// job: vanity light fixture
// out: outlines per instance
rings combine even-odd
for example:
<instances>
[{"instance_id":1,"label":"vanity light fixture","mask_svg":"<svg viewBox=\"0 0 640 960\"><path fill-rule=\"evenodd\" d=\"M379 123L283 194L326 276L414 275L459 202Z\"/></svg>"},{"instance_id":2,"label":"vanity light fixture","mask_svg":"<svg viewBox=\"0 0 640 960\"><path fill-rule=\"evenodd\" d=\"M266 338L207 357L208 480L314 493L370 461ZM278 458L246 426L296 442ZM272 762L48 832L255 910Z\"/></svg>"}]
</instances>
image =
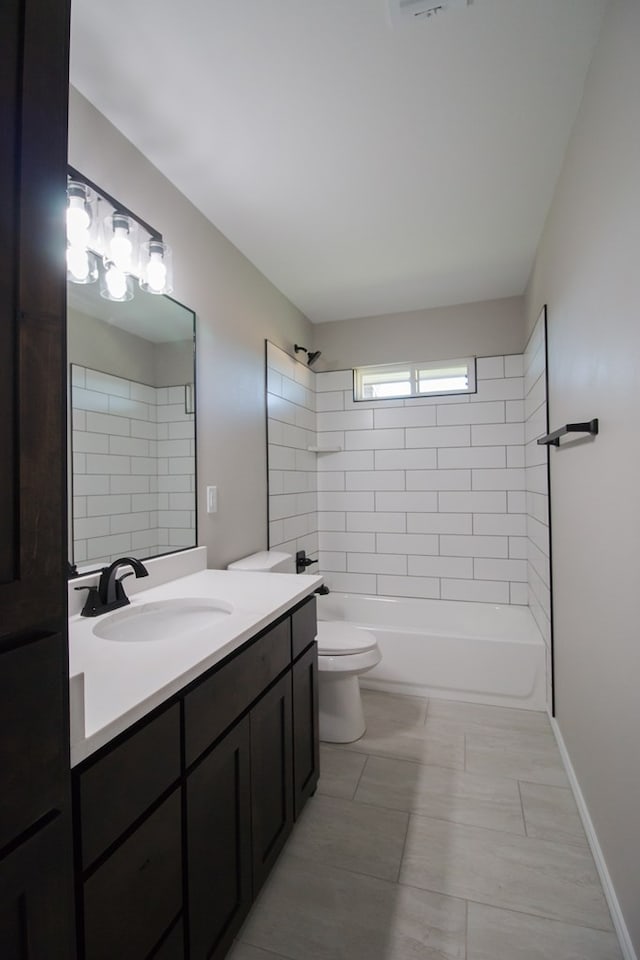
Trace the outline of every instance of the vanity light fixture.
<instances>
[{"instance_id":1,"label":"vanity light fixture","mask_svg":"<svg viewBox=\"0 0 640 960\"><path fill-rule=\"evenodd\" d=\"M117 302L130 301L134 295L134 277L138 277L141 290L158 295L171 293L173 289L172 250L159 233L73 169L69 168L67 188L67 274L70 281L76 283L90 283L100 279L100 293L103 298ZM101 231L96 227L101 220Z\"/></svg>"}]
</instances>

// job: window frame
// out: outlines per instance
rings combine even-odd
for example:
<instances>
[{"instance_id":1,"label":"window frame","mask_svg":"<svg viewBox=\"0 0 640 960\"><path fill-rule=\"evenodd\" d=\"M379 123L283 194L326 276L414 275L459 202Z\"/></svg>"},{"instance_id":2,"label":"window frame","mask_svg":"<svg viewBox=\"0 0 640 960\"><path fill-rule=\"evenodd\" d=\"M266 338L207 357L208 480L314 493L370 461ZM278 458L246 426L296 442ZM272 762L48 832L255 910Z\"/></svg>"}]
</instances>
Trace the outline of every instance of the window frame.
<instances>
[{"instance_id":1,"label":"window frame","mask_svg":"<svg viewBox=\"0 0 640 960\"><path fill-rule=\"evenodd\" d=\"M412 361L404 363L374 364L353 368L353 397L354 403L373 403L402 400L407 401L425 399L433 397L442 397L473 394L477 392L476 356L446 360L438 360L419 362ZM363 381L363 375L387 372L391 376L395 373L406 371L411 393L401 393L384 397L366 397L362 395L364 388ZM466 365L467 389L420 391L420 373L429 370L438 370Z\"/></svg>"}]
</instances>

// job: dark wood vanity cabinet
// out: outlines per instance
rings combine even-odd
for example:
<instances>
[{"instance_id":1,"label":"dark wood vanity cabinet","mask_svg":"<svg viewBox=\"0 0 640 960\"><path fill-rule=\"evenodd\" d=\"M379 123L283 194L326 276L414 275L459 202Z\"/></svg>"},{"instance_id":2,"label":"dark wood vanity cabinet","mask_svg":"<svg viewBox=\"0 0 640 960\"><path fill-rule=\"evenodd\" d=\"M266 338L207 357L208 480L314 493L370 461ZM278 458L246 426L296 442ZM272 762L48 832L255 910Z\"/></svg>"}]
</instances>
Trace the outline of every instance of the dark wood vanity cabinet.
<instances>
[{"instance_id":1,"label":"dark wood vanity cabinet","mask_svg":"<svg viewBox=\"0 0 640 960\"><path fill-rule=\"evenodd\" d=\"M297 820L308 798L315 792L319 774L318 688L318 665L316 644L312 643L292 665L293 762L294 782L294 815Z\"/></svg>"},{"instance_id":2,"label":"dark wood vanity cabinet","mask_svg":"<svg viewBox=\"0 0 640 960\"><path fill-rule=\"evenodd\" d=\"M186 805L190 957L210 958L224 956L252 903L251 783L250 717L245 716L204 758L187 777Z\"/></svg>"},{"instance_id":3,"label":"dark wood vanity cabinet","mask_svg":"<svg viewBox=\"0 0 640 960\"><path fill-rule=\"evenodd\" d=\"M0 221L0 557L0 881L0 955L11 960L70 960L74 955L73 900L69 748L66 582L66 390L65 335L66 317L65 230L69 25L69 0L2 0L0 7L0 54L2 93L0 100L0 186L2 201Z\"/></svg>"},{"instance_id":4,"label":"dark wood vanity cabinet","mask_svg":"<svg viewBox=\"0 0 640 960\"><path fill-rule=\"evenodd\" d=\"M76 815L76 853L80 956L93 960L132 960L149 957L181 920L183 907L181 734L180 703L173 703L135 726L132 731L85 764L74 776L74 800Z\"/></svg>"},{"instance_id":5,"label":"dark wood vanity cabinet","mask_svg":"<svg viewBox=\"0 0 640 960\"><path fill-rule=\"evenodd\" d=\"M83 883L84 944L85 956L94 960L143 960L151 955L165 936L168 928L181 917L183 900L182 879L182 802L181 791L178 787L155 809L144 820Z\"/></svg>"},{"instance_id":6,"label":"dark wood vanity cabinet","mask_svg":"<svg viewBox=\"0 0 640 960\"><path fill-rule=\"evenodd\" d=\"M250 713L251 735L251 775L253 874L253 897L257 895L292 829L294 816L293 780L292 705L291 675L289 671L261 699Z\"/></svg>"},{"instance_id":7,"label":"dark wood vanity cabinet","mask_svg":"<svg viewBox=\"0 0 640 960\"><path fill-rule=\"evenodd\" d=\"M192 960L222 960L293 827L307 797L315 791L318 775L317 709L317 664L315 600L312 596L243 646L176 697L74 770L80 957L84 960L135 960L185 958Z\"/></svg>"}]
</instances>

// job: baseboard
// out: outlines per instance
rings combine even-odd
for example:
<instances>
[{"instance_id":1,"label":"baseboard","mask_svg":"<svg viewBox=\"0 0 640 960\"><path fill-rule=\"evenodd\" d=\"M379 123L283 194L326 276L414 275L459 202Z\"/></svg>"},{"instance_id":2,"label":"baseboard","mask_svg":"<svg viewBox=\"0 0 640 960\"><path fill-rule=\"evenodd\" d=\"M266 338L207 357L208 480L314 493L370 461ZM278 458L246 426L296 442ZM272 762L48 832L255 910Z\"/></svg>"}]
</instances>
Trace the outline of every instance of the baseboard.
<instances>
[{"instance_id":1,"label":"baseboard","mask_svg":"<svg viewBox=\"0 0 640 960\"><path fill-rule=\"evenodd\" d=\"M606 900L609 907L615 931L617 935L624 960L638 960L615 891L591 818L563 738L556 720L550 716L550 721L577 806L601 882Z\"/></svg>"}]
</instances>

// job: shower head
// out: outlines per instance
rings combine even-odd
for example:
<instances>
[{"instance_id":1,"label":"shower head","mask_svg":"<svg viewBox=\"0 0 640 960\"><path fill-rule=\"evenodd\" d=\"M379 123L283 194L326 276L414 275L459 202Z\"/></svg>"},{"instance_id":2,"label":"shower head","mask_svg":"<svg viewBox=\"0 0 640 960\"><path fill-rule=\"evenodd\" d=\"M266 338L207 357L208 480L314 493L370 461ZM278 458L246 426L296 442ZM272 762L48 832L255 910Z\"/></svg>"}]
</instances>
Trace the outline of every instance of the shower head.
<instances>
[{"instance_id":1,"label":"shower head","mask_svg":"<svg viewBox=\"0 0 640 960\"><path fill-rule=\"evenodd\" d=\"M307 355L307 365L311 366L321 355L321 351L310 352L308 349L303 346L294 343L294 350L296 354L299 352L305 352Z\"/></svg>"}]
</instances>

